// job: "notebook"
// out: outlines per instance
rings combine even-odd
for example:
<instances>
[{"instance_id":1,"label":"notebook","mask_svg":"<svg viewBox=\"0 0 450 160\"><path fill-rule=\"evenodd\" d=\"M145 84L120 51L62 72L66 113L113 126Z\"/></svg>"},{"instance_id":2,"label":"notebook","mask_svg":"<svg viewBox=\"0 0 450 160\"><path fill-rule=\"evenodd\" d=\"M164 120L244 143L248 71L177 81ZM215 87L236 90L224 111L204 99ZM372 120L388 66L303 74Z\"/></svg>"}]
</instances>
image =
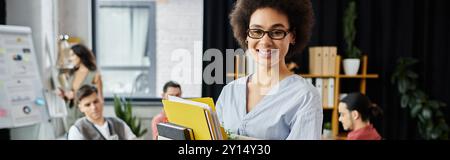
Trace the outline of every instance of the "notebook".
<instances>
[{"instance_id":1,"label":"notebook","mask_svg":"<svg viewBox=\"0 0 450 160\"><path fill-rule=\"evenodd\" d=\"M171 123L158 123L157 125L158 135L165 138L175 140L194 140L194 134L192 129L188 128L178 125Z\"/></svg>"}]
</instances>

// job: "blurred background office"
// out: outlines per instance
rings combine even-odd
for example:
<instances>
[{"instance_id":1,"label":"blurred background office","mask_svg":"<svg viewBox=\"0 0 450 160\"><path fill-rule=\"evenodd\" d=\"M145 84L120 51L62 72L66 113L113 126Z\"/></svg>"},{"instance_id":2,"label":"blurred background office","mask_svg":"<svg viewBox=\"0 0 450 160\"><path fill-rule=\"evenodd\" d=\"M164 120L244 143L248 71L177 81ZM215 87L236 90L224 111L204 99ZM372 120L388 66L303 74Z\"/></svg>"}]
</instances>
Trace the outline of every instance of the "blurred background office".
<instances>
[{"instance_id":1,"label":"blurred background office","mask_svg":"<svg viewBox=\"0 0 450 160\"><path fill-rule=\"evenodd\" d=\"M160 92L165 82L172 80L179 82L183 87L185 97L201 97L201 82L202 64L191 62L195 60L201 62L203 27L203 0L117 0L113 1L99 0L0 0L0 24L26 26L30 26L33 31L33 39L41 71L46 71L53 66L46 55L56 56L58 51L58 37L63 34L78 39L89 48L92 48L97 60L98 68L102 74L104 96L106 101L105 108L105 116L115 116L113 105L113 99L114 95L132 100L134 115L142 119L142 125L149 130L140 139L151 139L151 121L162 109L161 97ZM39 125L9 129L0 129L1 137L5 139L63 139L63 137L55 137L52 124L48 123L45 128ZM46 88L51 88L51 74L44 72L42 78Z\"/></svg>"},{"instance_id":2,"label":"blurred background office","mask_svg":"<svg viewBox=\"0 0 450 160\"><path fill-rule=\"evenodd\" d=\"M78 38L94 51L104 84L105 116L115 116L112 99L115 94L132 100L135 114L149 130L141 139L151 139L151 119L162 110L159 93L165 82L172 80L179 82L183 87L183 97L210 97L217 98L225 84L207 84L202 81L202 71L211 61L202 61L202 54L209 49L219 49L224 55L227 49L239 49L233 37L228 15L235 0L116 0L112 1L102 0L0 0L0 24L28 26L33 29L33 38L44 86L51 89L51 73L44 72L53 66L47 56L57 54L58 35L64 34ZM369 56L368 72L378 74L379 78L367 82L367 95L384 110L384 116L382 120L373 124L384 139L425 139L419 131L419 119L411 116L412 109L402 108L402 96L398 91L399 85L391 82L400 57L412 57L420 61L411 68L418 75L416 88L420 89L432 100L437 100L450 105L450 62L450 29L450 10L450 0L356 0L357 19L355 23L357 32L355 43L361 50L363 54ZM349 0L312 0L315 12L316 21L310 46L338 46L338 54L344 54L346 46L343 30L343 16ZM32 126L8 129L0 129L0 139L60 139L54 135L54 125L46 121ZM442 108L439 113L431 107L418 110L419 116L436 119L441 113L448 125L450 118L450 109ZM287 61L297 63L299 67L295 70L298 74L308 73L308 51L296 57L289 57ZM342 81L341 92L352 92L356 90L353 80ZM215 74L222 74L224 80L236 78L216 70ZM407 98L403 98L404 103L410 102Z\"/></svg>"}]
</instances>

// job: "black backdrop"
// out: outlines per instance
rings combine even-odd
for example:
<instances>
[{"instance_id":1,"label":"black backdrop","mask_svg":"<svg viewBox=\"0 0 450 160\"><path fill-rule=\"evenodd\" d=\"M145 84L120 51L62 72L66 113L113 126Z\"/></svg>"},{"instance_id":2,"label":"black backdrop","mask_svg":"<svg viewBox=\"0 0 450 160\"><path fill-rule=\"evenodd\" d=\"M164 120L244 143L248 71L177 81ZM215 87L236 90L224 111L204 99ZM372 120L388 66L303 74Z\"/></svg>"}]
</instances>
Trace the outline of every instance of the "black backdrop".
<instances>
[{"instance_id":1,"label":"black backdrop","mask_svg":"<svg viewBox=\"0 0 450 160\"><path fill-rule=\"evenodd\" d=\"M0 0L0 24L6 24L6 7L5 0Z\"/></svg>"},{"instance_id":2,"label":"black backdrop","mask_svg":"<svg viewBox=\"0 0 450 160\"><path fill-rule=\"evenodd\" d=\"M414 69L420 74L420 86L434 99L442 100L450 106L450 62L449 52L450 40L450 10L450 0L360 0L357 6L359 18L357 22L357 44L364 53L369 56L368 72L380 74L380 78L376 80L369 80L367 91L369 97L383 108L385 115L376 125L383 137L387 139L418 139L414 121L408 116L409 111L401 109L395 86L390 83L390 79L399 57L410 56L420 60L420 64ZM310 45L336 45L341 49L345 47L342 32L342 15L348 0L313 0L316 19L316 23ZM204 49L215 48L219 49L224 53L226 48L238 48L233 39L229 23L228 14L232 7L234 0L213 1L204 0ZM203 84L203 96L210 96L217 98L223 86L219 85L209 85ZM291 59L301 65L299 72L307 73L307 52ZM445 112L448 122L450 113L447 108ZM340 49L338 53L344 53Z\"/></svg>"}]
</instances>

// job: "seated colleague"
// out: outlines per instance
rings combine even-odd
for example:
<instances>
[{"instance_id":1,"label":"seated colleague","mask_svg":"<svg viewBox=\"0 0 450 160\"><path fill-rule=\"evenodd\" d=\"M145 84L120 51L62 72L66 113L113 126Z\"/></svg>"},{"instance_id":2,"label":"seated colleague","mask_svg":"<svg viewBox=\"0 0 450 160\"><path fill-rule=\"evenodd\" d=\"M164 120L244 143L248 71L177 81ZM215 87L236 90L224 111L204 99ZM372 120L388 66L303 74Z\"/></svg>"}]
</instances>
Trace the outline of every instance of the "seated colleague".
<instances>
[{"instance_id":1,"label":"seated colleague","mask_svg":"<svg viewBox=\"0 0 450 160\"><path fill-rule=\"evenodd\" d=\"M77 120L74 125L70 129L68 135L68 140L131 140L136 138L127 124L123 121L117 118L104 118L103 113L103 101L99 99L98 92L95 86L87 85L83 85L78 91L76 96L77 100L78 107L85 116Z\"/></svg>"},{"instance_id":2,"label":"seated colleague","mask_svg":"<svg viewBox=\"0 0 450 160\"><path fill-rule=\"evenodd\" d=\"M166 83L163 88L162 98L163 100L167 100L168 98L168 96L174 96L181 97L182 92L181 90L181 86L177 83L173 81L170 81ZM153 118L152 123L152 135L154 140L157 140L158 135L157 126L158 123L167 123L168 121L168 120L163 109L158 115Z\"/></svg>"},{"instance_id":3,"label":"seated colleague","mask_svg":"<svg viewBox=\"0 0 450 160\"><path fill-rule=\"evenodd\" d=\"M320 96L317 89L300 76L293 73L288 69L285 61L286 57L290 57L301 53L309 41L313 19L312 5L310 0L238 0L230 16L231 25L233 28L234 36L242 48L247 50L246 54L250 54L256 66L255 73L245 77L235 80L224 87L216 103L216 107L219 120L223 126L233 134L259 139L280 140L321 140L323 112Z\"/></svg>"},{"instance_id":4,"label":"seated colleague","mask_svg":"<svg viewBox=\"0 0 450 160\"><path fill-rule=\"evenodd\" d=\"M382 138L373 126L370 121L373 118L377 116L382 113L381 109L374 104L371 104L369 98L360 93L352 93L340 101L338 110L340 115L339 120L342 124L344 129L352 131L347 136L347 140L381 140Z\"/></svg>"}]
</instances>

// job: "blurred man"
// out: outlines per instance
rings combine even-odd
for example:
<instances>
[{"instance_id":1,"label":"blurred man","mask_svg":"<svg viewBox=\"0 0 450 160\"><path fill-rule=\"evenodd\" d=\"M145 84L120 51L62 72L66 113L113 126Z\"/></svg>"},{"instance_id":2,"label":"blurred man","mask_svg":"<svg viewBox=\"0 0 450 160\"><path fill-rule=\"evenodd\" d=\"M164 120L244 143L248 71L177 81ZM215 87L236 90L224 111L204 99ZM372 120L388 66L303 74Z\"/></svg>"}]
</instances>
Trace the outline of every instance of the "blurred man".
<instances>
[{"instance_id":1,"label":"blurred man","mask_svg":"<svg viewBox=\"0 0 450 160\"><path fill-rule=\"evenodd\" d=\"M166 83L163 88L162 98L163 100L167 100L169 96L172 96L181 97L182 92L181 87L179 84L173 81L170 81ZM163 109L158 115L153 118L152 123L152 132L153 140L157 140L158 135L157 126L158 123L167 123L168 121L167 117L165 114L165 113Z\"/></svg>"},{"instance_id":2,"label":"blurred man","mask_svg":"<svg viewBox=\"0 0 450 160\"><path fill-rule=\"evenodd\" d=\"M93 86L89 85L84 85L77 91L76 100L80 111L85 114L85 117L78 119L75 123L70 129L68 135L68 140L129 140L136 139L136 136L132 132L128 125L120 119L111 117L105 118L103 115L103 109L104 107L102 101L99 97L97 88Z\"/></svg>"}]
</instances>

